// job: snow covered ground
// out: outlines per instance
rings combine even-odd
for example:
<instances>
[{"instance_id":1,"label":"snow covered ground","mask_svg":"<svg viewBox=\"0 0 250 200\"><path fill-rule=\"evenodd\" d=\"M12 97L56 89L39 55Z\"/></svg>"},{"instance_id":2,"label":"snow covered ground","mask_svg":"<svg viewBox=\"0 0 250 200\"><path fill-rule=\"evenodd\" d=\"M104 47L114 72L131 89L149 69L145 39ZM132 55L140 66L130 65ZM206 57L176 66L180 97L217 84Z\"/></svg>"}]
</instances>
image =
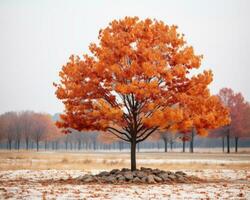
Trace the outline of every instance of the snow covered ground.
<instances>
[{"instance_id":1,"label":"snow covered ground","mask_svg":"<svg viewBox=\"0 0 250 200\"><path fill-rule=\"evenodd\" d=\"M13 171L9 170L5 171L0 171L0 199L37 199L41 200L54 199L106 199L141 199L145 200L154 199L232 199L250 199L250 170L211 170L204 170L182 170L189 175L195 175L201 178L205 178L209 180L208 183L196 184L180 184L168 185L164 184L148 185L137 185L133 184L127 185L97 185L99 184L84 185L68 182L69 178L75 178L86 173L97 173L100 171L60 170L17 170Z\"/></svg>"}]
</instances>

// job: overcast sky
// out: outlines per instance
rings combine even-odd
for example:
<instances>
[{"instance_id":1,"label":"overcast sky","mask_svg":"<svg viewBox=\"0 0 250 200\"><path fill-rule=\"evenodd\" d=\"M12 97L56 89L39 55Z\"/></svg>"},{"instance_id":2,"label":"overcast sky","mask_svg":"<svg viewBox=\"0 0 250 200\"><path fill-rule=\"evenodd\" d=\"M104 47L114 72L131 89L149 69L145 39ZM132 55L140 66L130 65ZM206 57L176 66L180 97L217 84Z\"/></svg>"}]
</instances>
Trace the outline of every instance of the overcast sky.
<instances>
[{"instance_id":1,"label":"overcast sky","mask_svg":"<svg viewBox=\"0 0 250 200\"><path fill-rule=\"evenodd\" d=\"M149 1L131 0L120 1L116 0L62 1L64 0L53 1L37 0L23 1L0 0L0 113L12 110L16 111L25 110L31 110L52 113L63 111L63 106L54 94L55 90L51 84L58 81L58 72L71 54L81 55L86 52L90 42L96 41L99 29L105 27L111 20L122 18L126 16L134 16L154 18L161 20L168 24L175 24L179 26L179 31L185 34L187 42L194 47L196 53L204 55L201 71L205 69L212 69L214 74L214 80L210 87L213 94L217 93L221 87L230 87L234 90L242 92L246 99L250 101L250 83L248 79L250 74L250 11L250 0L209 0L205 1L195 0L170 1L164 0L153 0Z\"/></svg>"}]
</instances>

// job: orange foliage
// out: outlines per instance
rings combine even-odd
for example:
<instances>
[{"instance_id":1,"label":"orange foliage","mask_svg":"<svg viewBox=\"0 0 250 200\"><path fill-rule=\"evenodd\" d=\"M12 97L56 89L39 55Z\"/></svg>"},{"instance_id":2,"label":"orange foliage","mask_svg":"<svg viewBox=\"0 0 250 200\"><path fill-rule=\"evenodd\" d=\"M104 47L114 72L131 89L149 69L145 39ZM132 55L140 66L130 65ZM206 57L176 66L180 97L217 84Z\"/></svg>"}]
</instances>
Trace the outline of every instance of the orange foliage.
<instances>
[{"instance_id":1,"label":"orange foliage","mask_svg":"<svg viewBox=\"0 0 250 200\"><path fill-rule=\"evenodd\" d=\"M250 107L249 103L244 100L244 98L241 93L234 93L233 89L228 88L224 88L220 90L218 95L223 103L225 105L229 108L231 120L230 126L228 127L230 130L230 135L232 135L236 137L250 137L250 125L249 121L250 117Z\"/></svg>"},{"instance_id":2,"label":"orange foliage","mask_svg":"<svg viewBox=\"0 0 250 200\"><path fill-rule=\"evenodd\" d=\"M65 106L65 113L61 115L61 121L57 122L58 126L65 129L72 128L79 131L86 130L97 130L111 133L122 139L132 143L142 141L155 132L163 129L178 130L186 130L195 126L199 134L204 134L205 130L225 125L229 122L227 117L228 111L221 104L218 98L210 95L208 87L212 80L212 71L206 71L196 76L190 76L190 71L200 67L202 56L195 54L193 47L187 45L182 34L177 33L177 26L169 26L160 21L147 19L141 20L136 17L126 17L121 20L114 20L104 29L99 32L99 44L92 43L89 47L92 55L84 55L82 60L77 56L71 56L69 61L62 69L60 73L61 80L59 84L55 84L57 97L62 100Z\"/></svg>"}]
</instances>

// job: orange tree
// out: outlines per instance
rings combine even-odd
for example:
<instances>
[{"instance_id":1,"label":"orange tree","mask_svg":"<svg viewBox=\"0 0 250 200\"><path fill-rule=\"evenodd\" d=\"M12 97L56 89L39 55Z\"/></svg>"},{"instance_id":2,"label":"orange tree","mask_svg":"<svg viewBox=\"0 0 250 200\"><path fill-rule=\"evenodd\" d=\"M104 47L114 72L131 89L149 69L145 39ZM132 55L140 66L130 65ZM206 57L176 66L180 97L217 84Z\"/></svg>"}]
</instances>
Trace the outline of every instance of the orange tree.
<instances>
[{"instance_id":1,"label":"orange tree","mask_svg":"<svg viewBox=\"0 0 250 200\"><path fill-rule=\"evenodd\" d=\"M235 139L235 152L239 151L238 150L238 142L239 138L249 137L250 127L249 119L250 117L250 108L249 104L244 98L242 94L234 92L231 88L222 88L219 92L218 96L219 96L223 104L226 105L229 109L231 119L231 123L228 126L224 127L224 130L217 130L222 132L228 132L226 133L227 141L227 153L230 153L230 138L232 135Z\"/></svg>"},{"instance_id":2,"label":"orange tree","mask_svg":"<svg viewBox=\"0 0 250 200\"><path fill-rule=\"evenodd\" d=\"M206 88L212 80L212 71L205 71L195 76L190 75L191 70L200 68L202 56L195 54L193 48L187 45L182 34L177 33L177 26L168 26L161 21L146 19L141 21L136 17L126 17L120 21L114 20L104 29L100 30L97 44L92 43L89 47L90 55L83 55L83 59L78 56L71 56L68 63L64 65L60 73L60 84L55 84L57 97L62 100L65 106L65 113L61 115L61 120L56 124L61 128L65 128L66 133L70 127L79 131L88 130L97 130L117 136L118 138L131 144L131 170L136 170L136 145L146 139L152 134L159 130L173 130L179 127L181 122L186 118L185 114L189 104L185 103L195 96L200 96L201 105L205 99L210 96L208 91L207 96L199 95L199 91L209 90ZM197 127L197 131L203 131L203 128ZM182 122L181 127L186 126ZM191 125L186 121L187 126Z\"/></svg>"},{"instance_id":3,"label":"orange tree","mask_svg":"<svg viewBox=\"0 0 250 200\"><path fill-rule=\"evenodd\" d=\"M220 98L214 95L210 96L208 88L201 88L198 90L194 86L193 90L187 90L188 93L193 95L186 95L180 103L181 107L185 108L181 122L175 124L175 129L181 133L185 135L191 132L189 139L190 143L190 152L193 153L194 143L195 131L199 135L203 136L207 136L209 130L212 130L219 127L226 125L230 123L229 111L226 107L222 105ZM202 81L197 78L193 85L197 85Z\"/></svg>"}]
</instances>

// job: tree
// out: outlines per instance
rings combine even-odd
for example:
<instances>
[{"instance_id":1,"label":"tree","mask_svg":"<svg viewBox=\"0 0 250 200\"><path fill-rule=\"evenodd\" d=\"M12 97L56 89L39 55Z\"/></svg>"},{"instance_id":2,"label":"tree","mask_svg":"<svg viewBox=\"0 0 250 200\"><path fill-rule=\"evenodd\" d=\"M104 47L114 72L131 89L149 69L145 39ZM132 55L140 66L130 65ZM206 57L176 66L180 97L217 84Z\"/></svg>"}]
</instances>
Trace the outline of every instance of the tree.
<instances>
[{"instance_id":1,"label":"tree","mask_svg":"<svg viewBox=\"0 0 250 200\"><path fill-rule=\"evenodd\" d=\"M235 114L233 118L238 120L232 121L232 130L230 131L234 137L235 143L235 151L237 154L238 150L238 143L240 138L245 138L250 137L250 105L248 102L244 102L242 105L241 103L236 106L237 110L236 108L234 112Z\"/></svg>"},{"instance_id":2,"label":"tree","mask_svg":"<svg viewBox=\"0 0 250 200\"><path fill-rule=\"evenodd\" d=\"M68 149L68 145L70 141L70 138L68 134L64 137L64 140L66 152Z\"/></svg>"},{"instance_id":3,"label":"tree","mask_svg":"<svg viewBox=\"0 0 250 200\"><path fill-rule=\"evenodd\" d=\"M226 136L227 140L227 153L230 153L230 137L234 137L235 139L235 150L237 153L238 147L238 141L240 137L245 137L250 130L248 125L249 121L249 105L245 100L241 93L235 93L232 89L228 88L222 88L219 92L218 96L219 96L224 105L228 107L230 112L231 122L225 129L227 132Z\"/></svg>"},{"instance_id":4,"label":"tree","mask_svg":"<svg viewBox=\"0 0 250 200\"><path fill-rule=\"evenodd\" d=\"M39 149L39 144L42 140L46 139L46 137L47 133L48 133L52 134L51 129L53 129L54 123L49 115L45 114L37 113L35 113L33 117L32 130L33 134L32 135L33 140L36 142L37 152Z\"/></svg>"},{"instance_id":5,"label":"tree","mask_svg":"<svg viewBox=\"0 0 250 200\"><path fill-rule=\"evenodd\" d=\"M21 128L20 126L22 132L22 136L25 141L26 149L27 151L29 148L29 144L31 139L32 131L32 124L34 112L28 111L23 111L25 112L21 112L19 118L20 116L20 124Z\"/></svg>"},{"instance_id":6,"label":"tree","mask_svg":"<svg viewBox=\"0 0 250 200\"><path fill-rule=\"evenodd\" d=\"M185 104L182 105L187 107L184 112L184 117L181 122L176 124L176 129L185 135L191 133L189 138L190 144L190 152L193 153L193 148L195 133L202 136L207 136L208 132L213 129L229 124L230 121L228 109L224 106L222 104L220 100L217 96L210 96L209 91L205 88L195 92L198 95L193 95L193 97L184 100Z\"/></svg>"},{"instance_id":7,"label":"tree","mask_svg":"<svg viewBox=\"0 0 250 200\"><path fill-rule=\"evenodd\" d=\"M173 146L172 148L175 138L176 140L178 136L173 132L168 132L164 131L159 133L160 134L160 138L163 140L164 144L164 151L167 152L168 152L168 144L170 144L170 148L172 151Z\"/></svg>"},{"instance_id":8,"label":"tree","mask_svg":"<svg viewBox=\"0 0 250 200\"><path fill-rule=\"evenodd\" d=\"M13 129L14 138L15 142L15 148L19 150L20 148L20 147L22 136L21 122L20 113L15 112L15 115L13 115L12 122L11 122Z\"/></svg>"},{"instance_id":9,"label":"tree","mask_svg":"<svg viewBox=\"0 0 250 200\"><path fill-rule=\"evenodd\" d=\"M185 117L183 114L188 112L188 106L185 102L200 98L199 105L203 104L204 96L198 92L208 91L207 87L212 80L212 71L205 71L195 76L190 75L191 71L200 67L202 56L195 54L193 48L187 45L184 39L184 35L177 32L177 26L168 26L161 21L146 19L141 21L136 17L125 17L125 19L112 21L109 26L99 32L99 44L92 43L89 48L92 55L84 55L82 59L77 56L71 56L69 61L62 69L59 74L61 79L59 84L55 84L57 97L62 100L65 106L65 113L61 115L61 119L57 124L59 128L64 128L66 133L70 127L79 131L88 130L97 130L114 135L120 139L130 143L131 149L131 170L136 170L136 145L146 139L152 134L160 130L173 130L179 127L175 124L181 123ZM203 132L204 128L197 127L197 133ZM207 92L207 99L211 95Z\"/></svg>"},{"instance_id":10,"label":"tree","mask_svg":"<svg viewBox=\"0 0 250 200\"><path fill-rule=\"evenodd\" d=\"M163 140L164 144L164 151L167 152L168 152L168 146L170 133L166 132L165 132L161 134L161 139Z\"/></svg>"},{"instance_id":11,"label":"tree","mask_svg":"<svg viewBox=\"0 0 250 200\"><path fill-rule=\"evenodd\" d=\"M7 142L7 147L10 151L12 148L12 143L14 140L16 135L16 131L15 122L17 118L17 113L13 112L7 112L1 115L1 117L0 122L1 120L1 127L0 125L1 130L0 132L2 132L4 138L6 138Z\"/></svg>"},{"instance_id":12,"label":"tree","mask_svg":"<svg viewBox=\"0 0 250 200\"><path fill-rule=\"evenodd\" d=\"M0 142L4 140L5 138L4 125L4 119L3 115L0 115Z\"/></svg>"},{"instance_id":13,"label":"tree","mask_svg":"<svg viewBox=\"0 0 250 200\"><path fill-rule=\"evenodd\" d=\"M227 136L228 132L228 128L229 126L227 125L225 126L214 129L210 131L209 136L211 138L220 138L221 136L222 140L222 152L225 152L225 137Z\"/></svg>"},{"instance_id":14,"label":"tree","mask_svg":"<svg viewBox=\"0 0 250 200\"><path fill-rule=\"evenodd\" d=\"M48 146L48 142L52 142L56 143L56 150L59 142L59 139L62 135L61 131L57 128L54 121L53 121L51 116L43 116L48 118L45 120L47 124L47 127L43 137L44 144L45 146L45 150L46 150Z\"/></svg>"},{"instance_id":15,"label":"tree","mask_svg":"<svg viewBox=\"0 0 250 200\"><path fill-rule=\"evenodd\" d=\"M182 151L184 154L185 152L186 142L190 141L190 137L186 134L184 134L178 138L182 141L182 148L183 146Z\"/></svg>"}]
</instances>

